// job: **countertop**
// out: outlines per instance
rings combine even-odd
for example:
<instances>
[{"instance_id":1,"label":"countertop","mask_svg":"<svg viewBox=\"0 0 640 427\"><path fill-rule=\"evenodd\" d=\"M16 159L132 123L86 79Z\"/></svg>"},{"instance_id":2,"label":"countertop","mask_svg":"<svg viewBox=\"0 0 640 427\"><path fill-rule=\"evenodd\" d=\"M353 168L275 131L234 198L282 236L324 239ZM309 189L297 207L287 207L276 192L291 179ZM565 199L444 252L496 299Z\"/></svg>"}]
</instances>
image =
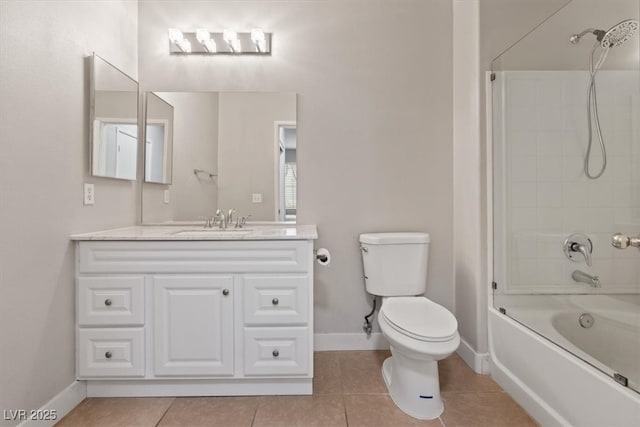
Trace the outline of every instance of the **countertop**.
<instances>
[{"instance_id":1,"label":"countertop","mask_svg":"<svg viewBox=\"0 0 640 427\"><path fill-rule=\"evenodd\" d=\"M76 241L200 241L253 240L313 240L318 238L316 225L277 224L273 225L248 223L241 229L230 228L223 230L216 228L205 228L201 225L167 225L163 226L151 225L134 226L87 233L70 235L70 239Z\"/></svg>"}]
</instances>

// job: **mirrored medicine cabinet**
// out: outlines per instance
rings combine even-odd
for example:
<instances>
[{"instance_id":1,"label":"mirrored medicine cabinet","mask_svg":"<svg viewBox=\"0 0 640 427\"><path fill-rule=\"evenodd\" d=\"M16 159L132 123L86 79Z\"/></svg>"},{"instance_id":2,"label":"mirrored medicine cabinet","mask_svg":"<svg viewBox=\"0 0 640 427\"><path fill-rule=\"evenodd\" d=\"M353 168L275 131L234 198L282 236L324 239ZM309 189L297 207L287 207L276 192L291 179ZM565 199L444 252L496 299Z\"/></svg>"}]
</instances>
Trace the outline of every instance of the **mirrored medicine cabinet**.
<instances>
[{"instance_id":1,"label":"mirrored medicine cabinet","mask_svg":"<svg viewBox=\"0 0 640 427\"><path fill-rule=\"evenodd\" d=\"M90 170L92 176L129 180L135 180L137 176L138 130L138 84L139 83L95 53L89 57L90 79L90 131Z\"/></svg>"}]
</instances>

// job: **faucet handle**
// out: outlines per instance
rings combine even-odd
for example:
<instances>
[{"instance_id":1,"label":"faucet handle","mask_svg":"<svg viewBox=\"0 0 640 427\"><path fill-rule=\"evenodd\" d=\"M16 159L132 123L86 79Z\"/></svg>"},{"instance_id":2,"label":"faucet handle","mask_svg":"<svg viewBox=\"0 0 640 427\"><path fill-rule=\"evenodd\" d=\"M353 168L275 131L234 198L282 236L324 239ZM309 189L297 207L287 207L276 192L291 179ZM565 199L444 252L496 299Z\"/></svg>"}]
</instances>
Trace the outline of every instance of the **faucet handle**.
<instances>
[{"instance_id":1,"label":"faucet handle","mask_svg":"<svg viewBox=\"0 0 640 427\"><path fill-rule=\"evenodd\" d=\"M242 228L246 223L249 217L251 217L251 215L245 215L247 216L242 216L238 218L237 218L235 226L235 228Z\"/></svg>"},{"instance_id":2,"label":"faucet handle","mask_svg":"<svg viewBox=\"0 0 640 427\"><path fill-rule=\"evenodd\" d=\"M592 259L591 255L593 251L593 244L589 237L581 233L576 233L567 237L563 245L565 255L571 260L575 262L580 262L584 260L588 266L592 266ZM578 259L574 258L576 253L582 254L582 257Z\"/></svg>"}]
</instances>

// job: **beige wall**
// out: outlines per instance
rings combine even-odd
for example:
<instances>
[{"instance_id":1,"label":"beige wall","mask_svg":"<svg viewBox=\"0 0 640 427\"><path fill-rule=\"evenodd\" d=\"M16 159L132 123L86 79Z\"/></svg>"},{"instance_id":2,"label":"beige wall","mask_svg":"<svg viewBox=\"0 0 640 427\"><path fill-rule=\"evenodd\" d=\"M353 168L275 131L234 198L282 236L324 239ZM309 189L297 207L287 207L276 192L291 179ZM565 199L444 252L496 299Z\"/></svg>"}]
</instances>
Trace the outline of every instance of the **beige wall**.
<instances>
[{"instance_id":1,"label":"beige wall","mask_svg":"<svg viewBox=\"0 0 640 427\"><path fill-rule=\"evenodd\" d=\"M137 1L0 1L0 270L0 407L8 409L37 409L75 380L74 285L74 249L68 238L70 234L136 223L136 183L89 177L88 124L88 62L85 57L94 51L135 78L137 73ZM83 182L95 183L95 205L84 207L82 203Z\"/></svg>"},{"instance_id":2,"label":"beige wall","mask_svg":"<svg viewBox=\"0 0 640 427\"><path fill-rule=\"evenodd\" d=\"M173 165L172 185L168 187L171 195L169 206L171 213L171 219L176 221L187 220L194 220L213 215L217 208L218 191L215 180L209 179L205 174L195 175L193 169L200 169L216 173L217 169L218 149L218 93L173 93L165 92L158 95L174 106ZM145 213L149 211L145 205ZM145 184L145 189L149 184Z\"/></svg>"},{"instance_id":3,"label":"beige wall","mask_svg":"<svg viewBox=\"0 0 640 427\"><path fill-rule=\"evenodd\" d=\"M296 93L258 93L228 92L220 94L219 115L220 130L219 137L219 161L218 165L219 177L219 207L226 209L235 208L239 216L251 215L251 220L270 221L277 220L276 211L277 199L276 188L278 168L278 159L276 152L276 138L275 122L280 121L296 122ZM255 192L262 195L262 203L252 203L252 196Z\"/></svg>"},{"instance_id":4,"label":"beige wall","mask_svg":"<svg viewBox=\"0 0 640 427\"><path fill-rule=\"evenodd\" d=\"M315 246L329 248L332 253L331 266L316 269L315 292L315 330L320 333L361 332L362 318L370 309L370 299L364 291L358 235L364 232L396 230L423 230L432 234L428 296L450 308L453 302L452 241L452 49L451 39L452 7L450 0L337 1L148 1L140 2L140 81L142 90L277 91L298 93L298 223L317 223L320 237ZM269 56L169 56L166 39L167 27L187 29L202 27L218 29L230 26L241 28L261 27L274 33L273 55ZM382 29L387 34L400 34L400 38L379 36ZM424 40L438 40L436 46Z\"/></svg>"}]
</instances>

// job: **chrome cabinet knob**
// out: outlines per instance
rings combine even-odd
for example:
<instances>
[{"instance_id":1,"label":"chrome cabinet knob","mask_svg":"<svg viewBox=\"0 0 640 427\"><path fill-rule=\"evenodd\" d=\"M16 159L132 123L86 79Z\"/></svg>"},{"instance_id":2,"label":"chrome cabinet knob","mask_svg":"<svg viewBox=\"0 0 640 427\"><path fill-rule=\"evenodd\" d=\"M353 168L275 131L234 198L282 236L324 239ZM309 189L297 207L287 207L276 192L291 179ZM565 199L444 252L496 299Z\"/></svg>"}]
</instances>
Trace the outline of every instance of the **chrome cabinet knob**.
<instances>
[{"instance_id":1,"label":"chrome cabinet knob","mask_svg":"<svg viewBox=\"0 0 640 427\"><path fill-rule=\"evenodd\" d=\"M275 306L279 304L279 302L278 298L273 298L272 300L272 304Z\"/></svg>"},{"instance_id":2,"label":"chrome cabinet knob","mask_svg":"<svg viewBox=\"0 0 640 427\"><path fill-rule=\"evenodd\" d=\"M224 296L228 296L230 291L228 290L230 289L224 289L222 292L222 293Z\"/></svg>"},{"instance_id":3,"label":"chrome cabinet knob","mask_svg":"<svg viewBox=\"0 0 640 427\"><path fill-rule=\"evenodd\" d=\"M272 353L273 357L278 357L279 355L279 351L278 349L274 349Z\"/></svg>"},{"instance_id":4,"label":"chrome cabinet knob","mask_svg":"<svg viewBox=\"0 0 640 427\"><path fill-rule=\"evenodd\" d=\"M111 306L112 304L112 300L110 299L106 299L104 302L105 306Z\"/></svg>"},{"instance_id":5,"label":"chrome cabinet knob","mask_svg":"<svg viewBox=\"0 0 640 427\"><path fill-rule=\"evenodd\" d=\"M112 358L112 353L109 351L108 350L105 354L105 357L108 359Z\"/></svg>"}]
</instances>

